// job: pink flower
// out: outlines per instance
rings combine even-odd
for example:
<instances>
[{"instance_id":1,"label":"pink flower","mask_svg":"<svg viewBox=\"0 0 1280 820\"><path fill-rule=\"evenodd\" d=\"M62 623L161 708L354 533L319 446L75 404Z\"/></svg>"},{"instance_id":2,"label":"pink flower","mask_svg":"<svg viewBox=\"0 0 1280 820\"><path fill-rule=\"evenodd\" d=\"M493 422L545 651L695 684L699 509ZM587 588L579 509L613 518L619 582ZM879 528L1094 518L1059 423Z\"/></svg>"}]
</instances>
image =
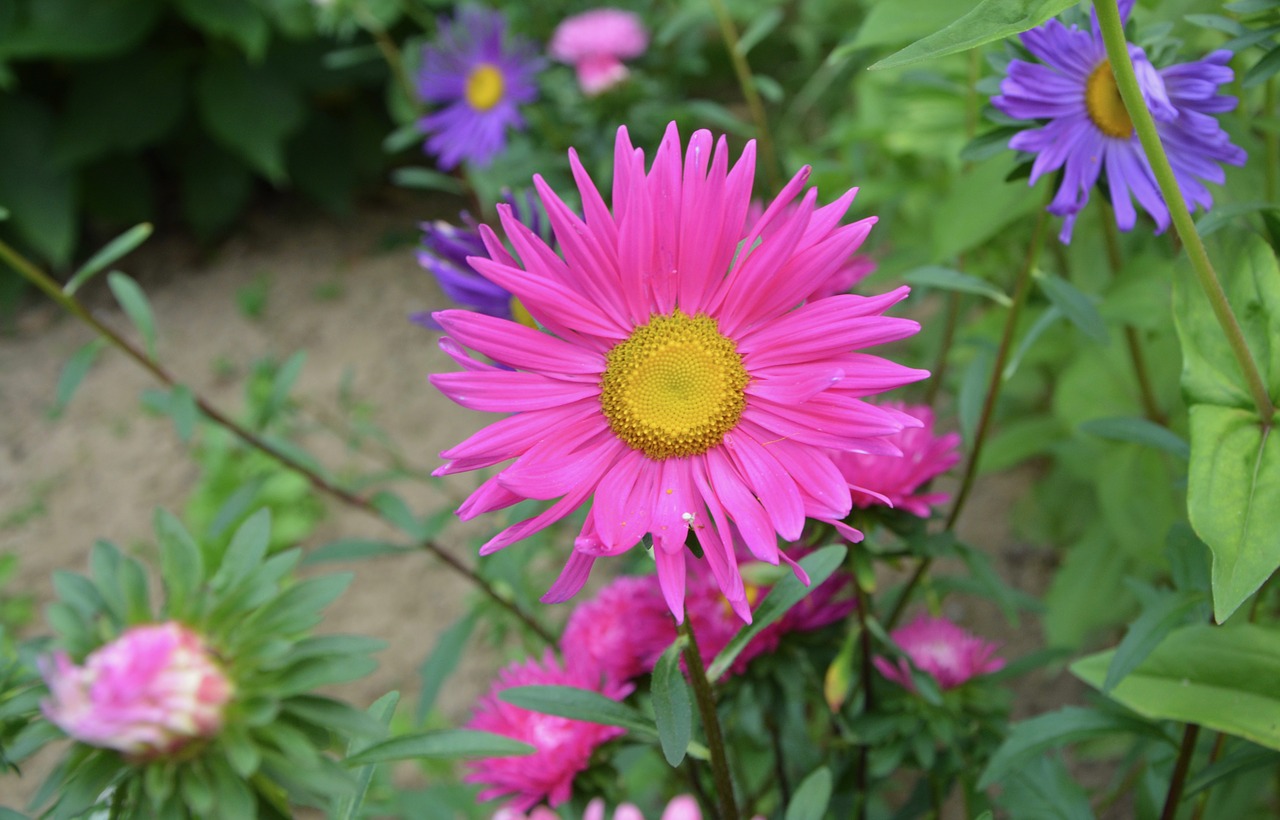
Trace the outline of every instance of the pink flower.
<instances>
[{"instance_id":1,"label":"pink flower","mask_svg":"<svg viewBox=\"0 0 1280 820\"><path fill-rule=\"evenodd\" d=\"M116 640L90 653L82 667L74 665L64 651L41 659L41 670L51 696L40 704L46 717L73 738L89 745L118 750L131 757L146 759L170 755L196 739L214 736L221 728L224 708L234 689L201 637L177 622L129 628Z\"/></svg>"},{"instance_id":2,"label":"pink flower","mask_svg":"<svg viewBox=\"0 0 1280 820\"><path fill-rule=\"evenodd\" d=\"M702 813L695 799L687 795L681 795L672 799L663 811L660 820L702 820ZM507 808L503 808L493 815L492 820L559 820L559 815L547 808L540 806L527 814ZM606 804L602 798L594 798L587 805L582 816L582 820L606 820ZM617 807L612 816L612 820L645 820L643 813L634 804L622 803Z\"/></svg>"},{"instance_id":3,"label":"pink flower","mask_svg":"<svg viewBox=\"0 0 1280 820\"><path fill-rule=\"evenodd\" d=\"M594 598L579 604L569 618L561 639L561 646L568 664L575 667L595 667L612 680L622 682L651 671L660 655L674 638L673 622L654 576L617 578L599 591Z\"/></svg>"},{"instance_id":4,"label":"pink flower","mask_svg":"<svg viewBox=\"0 0 1280 820\"><path fill-rule=\"evenodd\" d=\"M932 676L943 690L954 688L977 676L994 672L1004 667L1005 660L994 655L999 648L998 644L985 641L943 618L933 618L922 615L909 625L894 630L890 636L916 667ZM905 659L898 659L896 666L882 656L873 659L877 669L887 678L914 692L910 668Z\"/></svg>"},{"instance_id":5,"label":"pink flower","mask_svg":"<svg viewBox=\"0 0 1280 820\"><path fill-rule=\"evenodd\" d=\"M630 75L621 60L640 56L646 50L648 43L647 33L639 17L630 12L608 7L596 9L567 18L556 29L548 48L550 55L555 59L575 66L580 85L585 93L594 96L623 81Z\"/></svg>"},{"instance_id":6,"label":"pink flower","mask_svg":"<svg viewBox=\"0 0 1280 820\"><path fill-rule=\"evenodd\" d=\"M805 300L814 300L851 292L856 285L876 270L877 264L875 260L865 255L853 253L823 281L817 284L812 293L806 295ZM765 211L764 201L757 199L752 201L746 221L748 225L754 225L763 215ZM775 222L761 233L761 237L768 237L781 223Z\"/></svg>"},{"instance_id":7,"label":"pink flower","mask_svg":"<svg viewBox=\"0 0 1280 820\"><path fill-rule=\"evenodd\" d=\"M608 680L602 681L598 670L593 667L561 666L549 651L540 663L534 659L514 663L503 669L487 694L481 698L468 728L504 735L533 745L538 751L530 756L481 759L470 764L472 769L465 780L486 786L477 796L481 801L510 795L509 809L524 812L546 799L553 807L570 799L574 778L588 766L593 751L601 744L624 733L623 729L529 711L501 701L496 695L507 688L530 685L550 685L569 686L599 692L618 701L630 693L630 686Z\"/></svg>"},{"instance_id":8,"label":"pink flower","mask_svg":"<svg viewBox=\"0 0 1280 820\"><path fill-rule=\"evenodd\" d=\"M931 409L924 405L907 406L896 402L887 402L882 406L900 411L919 420L921 426L907 427L888 439L901 450L901 457L873 454L844 452L836 456L835 462L851 485L853 503L860 508L884 505L904 510L920 517L929 517L931 505L946 503L949 497L946 493L915 493L918 488L954 467L961 458L957 449L962 439L955 432L936 437L933 430L934 418Z\"/></svg>"},{"instance_id":9,"label":"pink flower","mask_svg":"<svg viewBox=\"0 0 1280 820\"><path fill-rule=\"evenodd\" d=\"M854 542L862 535L841 522L853 506L848 484L832 461L837 451L897 453L885 438L920 422L895 409L871 405L864 398L928 375L857 350L907 337L919 329L914 321L881 315L910 292L904 287L880 296L837 295L800 304L852 254L871 229L874 217L841 226L855 191L819 209L813 188L795 208L787 208L806 186L808 168L795 175L741 243L755 165L754 142L730 171L726 141L701 130L693 135L682 163L679 133L671 124L646 175L643 152L633 149L625 128L618 130L611 210L572 151L569 155L586 218L580 218L536 175L535 179L563 258L499 205L503 228L521 261L509 254L492 230L481 228L490 257L468 259L478 272L511 292L546 332L470 311L446 310L433 315L449 336L441 344L464 371L432 375L431 383L456 402L473 410L509 414L443 453L439 476L508 463L466 500L457 513L466 520L531 499L556 500L540 514L504 529L480 549L485 555L527 537L590 503L566 567L543 601L565 601L580 589L598 557L618 555L652 534L659 580L670 611L682 618L689 528L696 528L711 575L737 609L746 596L734 548L740 537L755 559L793 564L777 541L798 541L807 518L830 522Z\"/></svg>"}]
</instances>

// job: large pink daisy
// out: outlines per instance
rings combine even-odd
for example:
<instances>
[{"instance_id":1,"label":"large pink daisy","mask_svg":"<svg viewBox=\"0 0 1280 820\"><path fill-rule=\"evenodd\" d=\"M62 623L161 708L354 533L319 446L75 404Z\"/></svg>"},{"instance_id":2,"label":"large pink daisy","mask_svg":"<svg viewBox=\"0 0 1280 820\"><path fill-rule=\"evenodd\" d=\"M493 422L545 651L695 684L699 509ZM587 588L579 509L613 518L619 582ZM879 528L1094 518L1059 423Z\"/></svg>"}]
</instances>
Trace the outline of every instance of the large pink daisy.
<instances>
[{"instance_id":1,"label":"large pink daisy","mask_svg":"<svg viewBox=\"0 0 1280 820\"><path fill-rule=\"evenodd\" d=\"M730 169L726 143L701 130L691 137L682 163L679 133L671 124L646 175L643 155L620 127L615 150L612 213L572 150L569 155L586 218L579 218L538 176L533 177L563 254L559 256L501 205L499 218L519 260L509 254L492 230L481 226L490 258L470 258L477 271L513 294L547 332L466 310L433 314L448 335L441 345L465 369L431 376L432 383L457 403L474 410L511 414L444 452L440 475L511 462L479 488L457 511L464 520L529 499L556 500L542 513L505 529L481 548L482 555L503 548L590 504L566 568L543 601L564 601L580 589L597 557L620 554L651 535L663 595L677 619L683 616L688 534L692 527L718 585L742 617L750 618L733 546L738 537L759 561L791 563L776 539L798 540L806 518L832 522L854 541L862 535L839 523L852 509L850 487L832 460L836 452L899 453L886 438L919 421L895 409L871 405L864 398L929 375L856 350L912 335L918 323L881 314L909 294L906 287L873 298L846 294L806 300L861 245L875 217L841 226L856 189L819 208L805 167L788 183L752 228L746 225L756 159L753 142ZM502 366L471 357L467 348Z\"/></svg>"}]
</instances>

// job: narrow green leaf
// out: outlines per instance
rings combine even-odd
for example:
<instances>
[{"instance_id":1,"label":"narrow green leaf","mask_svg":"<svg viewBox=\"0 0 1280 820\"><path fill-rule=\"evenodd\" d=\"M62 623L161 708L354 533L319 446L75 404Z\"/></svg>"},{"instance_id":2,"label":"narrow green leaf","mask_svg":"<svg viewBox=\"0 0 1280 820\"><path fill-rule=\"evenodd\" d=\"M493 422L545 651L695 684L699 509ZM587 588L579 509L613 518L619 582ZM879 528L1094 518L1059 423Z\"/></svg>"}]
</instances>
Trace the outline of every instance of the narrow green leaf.
<instances>
[{"instance_id":1,"label":"narrow green leaf","mask_svg":"<svg viewBox=\"0 0 1280 820\"><path fill-rule=\"evenodd\" d=\"M213 588L219 590L228 590L234 587L247 577L261 564L269 545L271 530L271 510L264 507L256 512L243 522L234 534L217 571L210 582Z\"/></svg>"},{"instance_id":2,"label":"narrow green leaf","mask_svg":"<svg viewBox=\"0 0 1280 820\"><path fill-rule=\"evenodd\" d=\"M153 233L153 225L144 222L137 225L118 236L97 252L77 270L63 288L63 293L69 296L75 294L77 290L93 277L141 245Z\"/></svg>"},{"instance_id":3,"label":"narrow green leaf","mask_svg":"<svg viewBox=\"0 0 1280 820\"><path fill-rule=\"evenodd\" d=\"M403 124L394 130L383 139L382 148L385 153L396 154L412 146L420 144L423 140L423 134L416 121Z\"/></svg>"},{"instance_id":4,"label":"narrow green leaf","mask_svg":"<svg viewBox=\"0 0 1280 820\"><path fill-rule=\"evenodd\" d=\"M1055 306L1050 306L1027 331L1010 357L1002 374L1002 378L1007 381L1015 374L1022 360L1042 334L1059 319L1063 317L1063 313Z\"/></svg>"},{"instance_id":5,"label":"narrow green leaf","mask_svg":"<svg viewBox=\"0 0 1280 820\"><path fill-rule=\"evenodd\" d=\"M1267 54L1246 72L1242 85L1246 88L1251 88L1263 84L1280 70L1280 47L1274 47Z\"/></svg>"},{"instance_id":6,"label":"narrow green leaf","mask_svg":"<svg viewBox=\"0 0 1280 820\"><path fill-rule=\"evenodd\" d=\"M180 521L165 509L156 508L153 525L160 547L161 572L167 594L166 599L167 612L172 617L179 617L187 613L194 602L193 598L204 577L203 558L199 547Z\"/></svg>"},{"instance_id":7,"label":"narrow green leaf","mask_svg":"<svg viewBox=\"0 0 1280 820\"><path fill-rule=\"evenodd\" d=\"M101 338L95 338L75 352L67 361L60 373L55 392L55 400L49 411L50 417L57 418L62 414L92 367L101 351L105 348L106 342Z\"/></svg>"},{"instance_id":8,"label":"narrow green leaf","mask_svg":"<svg viewBox=\"0 0 1280 820\"><path fill-rule=\"evenodd\" d=\"M1040 25L1074 4L1076 0L984 0L969 12L941 30L910 45L869 67L873 70L899 67L963 51L1020 33Z\"/></svg>"},{"instance_id":9,"label":"narrow green leaf","mask_svg":"<svg viewBox=\"0 0 1280 820\"><path fill-rule=\"evenodd\" d=\"M760 603L753 613L753 623L743 626L709 666L707 672L709 680L716 681L726 672L749 642L764 629L779 619L798 602L824 582L842 563L847 553L846 548L840 545L830 545L817 550L801 559L800 566L810 579L809 586L803 585L795 575L789 575L776 585Z\"/></svg>"},{"instance_id":10,"label":"narrow green leaf","mask_svg":"<svg viewBox=\"0 0 1280 820\"><path fill-rule=\"evenodd\" d=\"M421 690L415 714L415 722L420 725L426 720L440 691L461 660L478 619L476 613L472 612L459 619L440 635L436 643L419 668Z\"/></svg>"},{"instance_id":11,"label":"narrow green leaf","mask_svg":"<svg viewBox=\"0 0 1280 820\"><path fill-rule=\"evenodd\" d=\"M426 530L424 524L412 511L403 498L393 492L384 490L376 494L371 500L373 505L387 521L412 537L416 541L423 540L426 536Z\"/></svg>"},{"instance_id":12,"label":"narrow green leaf","mask_svg":"<svg viewBox=\"0 0 1280 820\"><path fill-rule=\"evenodd\" d=\"M340 820L355 820L361 816L360 811L374 774L376 764L366 764L356 774L356 788L352 794L343 798L338 807L337 816ZM368 708L367 714L384 728L389 726L400 698L399 691L392 691L381 697ZM354 737L346 749L347 758L370 747L373 743Z\"/></svg>"},{"instance_id":13,"label":"narrow green leaf","mask_svg":"<svg viewBox=\"0 0 1280 820\"><path fill-rule=\"evenodd\" d=\"M450 760L464 758L478 758L524 756L535 753L536 749L530 745L504 736L486 732L460 729L400 736L368 747L343 761L348 766L354 766L391 761L415 759Z\"/></svg>"},{"instance_id":14,"label":"narrow green leaf","mask_svg":"<svg viewBox=\"0 0 1280 820\"><path fill-rule=\"evenodd\" d=\"M1280 207L1275 203L1264 201L1256 201L1245 203L1230 203L1217 205L1211 210L1200 217L1195 223L1197 231L1202 237L1206 237L1228 226L1239 217L1258 212L1273 212L1280 211Z\"/></svg>"},{"instance_id":15,"label":"narrow green leaf","mask_svg":"<svg viewBox=\"0 0 1280 820\"><path fill-rule=\"evenodd\" d=\"M339 731L353 736L376 737L385 735L385 726L366 713L347 704L327 697L308 694L287 699L283 704L283 711L296 716L321 728Z\"/></svg>"},{"instance_id":16,"label":"narrow green leaf","mask_svg":"<svg viewBox=\"0 0 1280 820\"><path fill-rule=\"evenodd\" d=\"M1066 280L1053 274L1037 271L1036 278L1038 284L1052 303L1056 307L1084 334L1101 344L1105 345L1109 343L1109 334L1104 320L1092 299Z\"/></svg>"},{"instance_id":17,"label":"narrow green leaf","mask_svg":"<svg viewBox=\"0 0 1280 820\"><path fill-rule=\"evenodd\" d=\"M991 758L978 783L978 789L985 789L1046 750L1082 740L1117 733L1131 733L1167 741L1170 739L1156 727L1142 721L1112 713L1072 706L1015 724L1004 741ZM1099 675L1099 680L1105 671L1105 666Z\"/></svg>"},{"instance_id":18,"label":"narrow green leaf","mask_svg":"<svg viewBox=\"0 0 1280 820\"><path fill-rule=\"evenodd\" d=\"M156 355L156 329L152 310L144 293L134 280L125 274L113 270L107 276L109 288L131 321L143 340L148 353L153 359Z\"/></svg>"},{"instance_id":19,"label":"narrow green leaf","mask_svg":"<svg viewBox=\"0 0 1280 820\"><path fill-rule=\"evenodd\" d=\"M1184 799L1188 799L1226 779L1262 767L1274 769L1280 764L1280 751L1259 746L1249 743L1244 743L1216 761L1208 765L1187 782L1184 791Z\"/></svg>"},{"instance_id":20,"label":"narrow green leaf","mask_svg":"<svg viewBox=\"0 0 1280 820\"><path fill-rule=\"evenodd\" d=\"M174 423L176 431L181 441L188 442L194 434L199 412L195 397L190 388L183 384L173 386L170 396L169 411Z\"/></svg>"},{"instance_id":21,"label":"narrow green leaf","mask_svg":"<svg viewBox=\"0 0 1280 820\"><path fill-rule=\"evenodd\" d=\"M641 713L633 708L593 691L565 686L536 685L532 686L511 687L498 693L498 699L527 710L605 725L618 726L647 734L652 737L658 737L656 725Z\"/></svg>"},{"instance_id":22,"label":"narrow green leaf","mask_svg":"<svg viewBox=\"0 0 1280 820\"><path fill-rule=\"evenodd\" d=\"M831 796L833 783L830 770L824 766L810 773L799 785L786 809L784 820L821 820L825 817Z\"/></svg>"},{"instance_id":23,"label":"narrow green leaf","mask_svg":"<svg viewBox=\"0 0 1280 820\"><path fill-rule=\"evenodd\" d=\"M692 737L692 710L687 684L680 667L680 656L687 644L687 638L681 636L666 649L656 663L652 676L651 691L652 701L660 743L665 758L671 767L678 767L685 757L687 747Z\"/></svg>"},{"instance_id":24,"label":"narrow green leaf","mask_svg":"<svg viewBox=\"0 0 1280 820\"><path fill-rule=\"evenodd\" d=\"M365 45L335 49L324 54L322 58L322 62L326 69L340 70L372 62L379 62L382 58L382 53L376 45L370 43ZM420 134L418 126L414 123L410 125Z\"/></svg>"},{"instance_id":25,"label":"narrow green leaf","mask_svg":"<svg viewBox=\"0 0 1280 820\"><path fill-rule=\"evenodd\" d=\"M1168 635L1144 661L1109 693L1111 698L1150 719L1194 723L1274 749L1280 749L1280 693L1274 682L1280 679L1280 633L1274 628L1245 623L1226 627L1198 624L1182 628ZM1086 657L1070 666L1072 673L1094 687L1101 687L1115 651L1107 651Z\"/></svg>"},{"instance_id":26,"label":"narrow green leaf","mask_svg":"<svg viewBox=\"0 0 1280 820\"><path fill-rule=\"evenodd\" d=\"M301 372L306 360L306 351L301 350L296 352L276 371L273 381L270 396L264 406L263 414L265 418L270 419L276 416L285 406L288 400L288 396Z\"/></svg>"},{"instance_id":27,"label":"narrow green leaf","mask_svg":"<svg viewBox=\"0 0 1280 820\"><path fill-rule=\"evenodd\" d=\"M10 211L6 208L0 205L0 221L4 221L10 218Z\"/></svg>"},{"instance_id":28,"label":"narrow green leaf","mask_svg":"<svg viewBox=\"0 0 1280 820\"><path fill-rule=\"evenodd\" d=\"M1102 685L1102 691L1107 694L1126 676L1140 665L1171 631L1186 622L1188 615L1204 600L1202 595L1195 593L1169 593L1161 596L1130 625L1124 638L1116 649Z\"/></svg>"},{"instance_id":29,"label":"narrow green leaf","mask_svg":"<svg viewBox=\"0 0 1280 820\"><path fill-rule=\"evenodd\" d=\"M1003 306L1008 307L1012 305L1012 300L1002 291L990 283L975 276L940 266L925 266L913 270L905 274L903 278L909 284L922 287L932 287L980 295L990 299Z\"/></svg>"},{"instance_id":30,"label":"narrow green leaf","mask_svg":"<svg viewBox=\"0 0 1280 820\"><path fill-rule=\"evenodd\" d=\"M780 8L772 7L757 15L740 36L736 45L736 50L739 55L746 56L756 45L767 37L778 25L783 19L783 13Z\"/></svg>"},{"instance_id":31,"label":"narrow green leaf","mask_svg":"<svg viewBox=\"0 0 1280 820\"><path fill-rule=\"evenodd\" d=\"M1190 458L1190 445L1174 432L1163 426L1141 417L1109 417L1088 420L1079 426L1080 431L1108 440L1136 443L1162 450L1185 461Z\"/></svg>"},{"instance_id":32,"label":"narrow green leaf","mask_svg":"<svg viewBox=\"0 0 1280 820\"><path fill-rule=\"evenodd\" d=\"M437 171L419 167L407 167L396 169L391 176L393 183L402 187L436 191L458 194L462 193L462 185L457 179Z\"/></svg>"},{"instance_id":33,"label":"narrow green leaf","mask_svg":"<svg viewBox=\"0 0 1280 820\"><path fill-rule=\"evenodd\" d=\"M302 563L306 566L334 562L345 562L389 555L398 555L419 551L415 548L384 541L353 538L346 538L326 543L308 552Z\"/></svg>"}]
</instances>

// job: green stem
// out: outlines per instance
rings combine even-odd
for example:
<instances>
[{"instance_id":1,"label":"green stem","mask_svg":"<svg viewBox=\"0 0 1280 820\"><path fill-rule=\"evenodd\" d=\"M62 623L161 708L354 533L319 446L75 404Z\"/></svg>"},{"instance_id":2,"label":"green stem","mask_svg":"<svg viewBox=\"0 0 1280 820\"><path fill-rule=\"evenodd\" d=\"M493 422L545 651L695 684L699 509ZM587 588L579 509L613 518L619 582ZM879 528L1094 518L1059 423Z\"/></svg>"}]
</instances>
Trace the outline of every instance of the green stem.
<instances>
[{"instance_id":1,"label":"green stem","mask_svg":"<svg viewBox=\"0 0 1280 820\"><path fill-rule=\"evenodd\" d=\"M34 284L60 306L92 328L105 340L152 375L156 380L171 388L180 385L179 380L171 374L154 358L98 319L75 297L64 293L56 281L4 242L0 240L0 259L6 262L25 279ZM227 430L249 446L267 455L305 477L313 488L349 506L356 508L385 521L385 517L371 501L333 483L290 455L278 449L224 413L202 396L195 392L195 405L205 417ZM489 597L522 621L527 628L550 646L556 646L556 639L540 624L514 602L504 597L485 579L440 545L430 540L422 540L416 546L429 552L450 568L470 581Z\"/></svg>"},{"instance_id":2,"label":"green stem","mask_svg":"<svg viewBox=\"0 0 1280 820\"><path fill-rule=\"evenodd\" d=\"M707 741L721 817L725 820L738 820L739 816L730 773L725 746L718 716L714 694L701 657L693 630L687 615L677 627L679 633L688 639L683 654Z\"/></svg>"},{"instance_id":3,"label":"green stem","mask_svg":"<svg viewBox=\"0 0 1280 820\"><path fill-rule=\"evenodd\" d=\"M757 129L761 161L772 189L776 192L781 189L780 171L764 106L745 55L741 52L739 37L736 27L723 0L709 0L717 19L740 87Z\"/></svg>"},{"instance_id":4,"label":"green stem","mask_svg":"<svg viewBox=\"0 0 1280 820\"><path fill-rule=\"evenodd\" d=\"M1162 144L1153 118L1144 101L1131 61L1116 0L1099 0L1094 6L1114 78L1160 189L1178 237L1186 249L1194 271L1243 374L1263 425L1269 428L1275 414L1275 409L1263 379L1193 221Z\"/></svg>"},{"instance_id":5,"label":"green stem","mask_svg":"<svg viewBox=\"0 0 1280 820\"><path fill-rule=\"evenodd\" d=\"M1280 166L1280 137L1270 128L1262 129L1261 137L1264 144L1266 160L1264 167L1264 198L1269 202L1275 201L1277 190L1277 171ZM1264 98L1262 116L1269 119L1275 112L1275 81L1273 77L1264 84Z\"/></svg>"},{"instance_id":6,"label":"green stem","mask_svg":"<svg viewBox=\"0 0 1280 820\"><path fill-rule=\"evenodd\" d=\"M1161 820L1173 820L1176 816L1191 761L1200 729L1199 724L1189 723L1186 725L1163 808L1161 814Z\"/></svg>"},{"instance_id":7,"label":"green stem","mask_svg":"<svg viewBox=\"0 0 1280 820\"><path fill-rule=\"evenodd\" d=\"M855 579L853 586L855 596L856 612L860 628L859 640L861 653L861 685L863 692L863 714L871 714L875 707L874 695L872 683L874 666L870 632L867 627L867 618L869 607L869 601L859 582ZM858 820L866 820L868 808L869 786L868 780L870 744L864 743L859 745L856 767L857 796L855 795Z\"/></svg>"},{"instance_id":8,"label":"green stem","mask_svg":"<svg viewBox=\"0 0 1280 820\"><path fill-rule=\"evenodd\" d=\"M1003 371L1012 348L1020 315L1031 289L1032 274L1042 249L1047 216L1047 211L1040 209L1029 248L1017 280L1012 304L1006 317L1001 339L993 365L984 402L974 435L974 440L957 495L944 525L946 531L953 530L975 482L977 470L996 404L1004 383ZM886 627L892 630L905 610L913 590L926 574L932 562L932 558L923 558L905 585L886 622Z\"/></svg>"}]
</instances>

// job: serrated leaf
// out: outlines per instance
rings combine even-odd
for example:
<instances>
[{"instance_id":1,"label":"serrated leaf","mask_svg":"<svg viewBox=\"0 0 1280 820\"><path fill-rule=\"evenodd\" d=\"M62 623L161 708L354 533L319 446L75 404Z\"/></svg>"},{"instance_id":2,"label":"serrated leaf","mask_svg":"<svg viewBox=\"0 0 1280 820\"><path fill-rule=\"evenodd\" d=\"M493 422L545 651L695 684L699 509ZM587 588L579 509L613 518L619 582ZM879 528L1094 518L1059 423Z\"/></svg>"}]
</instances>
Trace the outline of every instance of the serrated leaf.
<instances>
[{"instance_id":1,"label":"serrated leaf","mask_svg":"<svg viewBox=\"0 0 1280 820\"><path fill-rule=\"evenodd\" d=\"M1280 634L1273 628L1246 623L1223 628L1198 623L1172 632L1143 662L1110 692L1110 697L1150 719L1194 723L1274 749L1280 749L1280 694L1273 682L1280 679ZM1101 687L1115 651L1105 651L1072 663L1071 672L1094 687Z\"/></svg>"},{"instance_id":2,"label":"serrated leaf","mask_svg":"<svg viewBox=\"0 0 1280 820\"><path fill-rule=\"evenodd\" d=\"M673 767L678 767L685 757L687 748L692 736L692 710L687 684L680 667L680 656L687 644L687 639L681 636L666 649L656 663L651 680L651 696L660 743L666 762Z\"/></svg>"},{"instance_id":3,"label":"serrated leaf","mask_svg":"<svg viewBox=\"0 0 1280 820\"><path fill-rule=\"evenodd\" d=\"M376 744L361 751L343 761L346 766L354 766L409 759L447 760L498 757L526 756L536 753L535 747L508 737L487 732L461 729L406 735Z\"/></svg>"},{"instance_id":4,"label":"serrated leaf","mask_svg":"<svg viewBox=\"0 0 1280 820\"><path fill-rule=\"evenodd\" d=\"M138 332L143 341L149 356L156 358L156 331L153 313L148 300L141 288L132 278L118 271L113 271L107 274L108 285L116 299Z\"/></svg>"},{"instance_id":5,"label":"serrated leaf","mask_svg":"<svg viewBox=\"0 0 1280 820\"><path fill-rule=\"evenodd\" d=\"M1167 428L1141 417L1108 417L1089 420L1081 423L1078 430L1107 440L1136 443L1162 450L1185 461L1190 458L1190 444Z\"/></svg>"},{"instance_id":6,"label":"serrated leaf","mask_svg":"<svg viewBox=\"0 0 1280 820\"><path fill-rule=\"evenodd\" d=\"M990 283L975 276L940 266L926 266L907 272L903 278L909 284L922 287L935 287L947 290L963 292L984 296L1005 307L1012 306L1012 298Z\"/></svg>"},{"instance_id":7,"label":"serrated leaf","mask_svg":"<svg viewBox=\"0 0 1280 820\"><path fill-rule=\"evenodd\" d=\"M1093 300L1069 282L1056 275L1037 271L1036 281L1049 299L1082 333L1100 344L1109 344L1109 333L1104 320Z\"/></svg>"},{"instance_id":8,"label":"serrated leaf","mask_svg":"<svg viewBox=\"0 0 1280 820\"><path fill-rule=\"evenodd\" d=\"M1076 0L984 0L970 11L946 27L910 45L869 67L873 70L900 67L950 54L966 51L975 47L1023 32L1040 25L1074 4Z\"/></svg>"},{"instance_id":9,"label":"serrated leaf","mask_svg":"<svg viewBox=\"0 0 1280 820\"><path fill-rule=\"evenodd\" d=\"M811 553L799 561L800 566L809 577L810 583L806 588L795 575L789 575L776 585L753 611L753 622L742 627L717 656L707 669L708 680L716 681L726 672L750 641L764 629L779 619L796 604L825 581L842 563L848 551L842 545L829 545Z\"/></svg>"},{"instance_id":10,"label":"serrated leaf","mask_svg":"<svg viewBox=\"0 0 1280 820\"><path fill-rule=\"evenodd\" d=\"M68 360L61 370L55 391L55 400L49 411L51 417L56 418L62 414L92 367L101 351L105 348L106 342L101 338L95 338L75 352Z\"/></svg>"},{"instance_id":11,"label":"serrated leaf","mask_svg":"<svg viewBox=\"0 0 1280 820\"><path fill-rule=\"evenodd\" d=\"M153 225L144 222L135 226L115 238L96 253L79 268L62 289L66 295L73 295L79 288L93 277L141 245L153 233Z\"/></svg>"},{"instance_id":12,"label":"serrated leaf","mask_svg":"<svg viewBox=\"0 0 1280 820\"><path fill-rule=\"evenodd\" d=\"M824 766L810 773L797 788L786 808L784 820L822 820L826 815L832 792L833 781L830 770Z\"/></svg>"}]
</instances>

